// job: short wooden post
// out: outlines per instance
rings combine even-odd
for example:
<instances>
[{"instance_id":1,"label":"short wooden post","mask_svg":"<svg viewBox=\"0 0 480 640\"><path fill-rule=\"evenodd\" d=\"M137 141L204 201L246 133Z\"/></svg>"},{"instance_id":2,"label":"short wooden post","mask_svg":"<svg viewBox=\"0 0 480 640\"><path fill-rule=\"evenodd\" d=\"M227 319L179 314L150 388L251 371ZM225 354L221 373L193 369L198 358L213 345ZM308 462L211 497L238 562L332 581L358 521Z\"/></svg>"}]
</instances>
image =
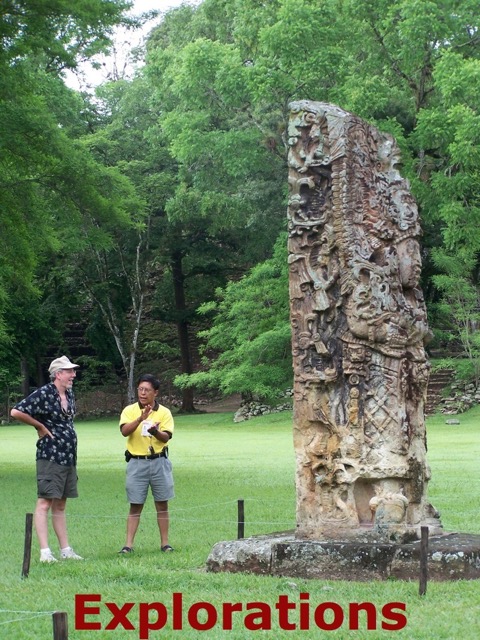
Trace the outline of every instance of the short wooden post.
<instances>
[{"instance_id":1,"label":"short wooden post","mask_svg":"<svg viewBox=\"0 0 480 640\"><path fill-rule=\"evenodd\" d=\"M422 526L421 529L420 554L420 572L419 591L419 595L421 596L425 595L427 590L428 570L428 544L429 530L428 526Z\"/></svg>"},{"instance_id":2,"label":"short wooden post","mask_svg":"<svg viewBox=\"0 0 480 640\"><path fill-rule=\"evenodd\" d=\"M53 624L53 640L68 640L68 618L66 612L55 612L52 614Z\"/></svg>"},{"instance_id":3,"label":"short wooden post","mask_svg":"<svg viewBox=\"0 0 480 640\"><path fill-rule=\"evenodd\" d=\"M28 578L31 559L32 534L33 514L31 513L27 513L25 521L25 532L24 549L24 553L22 569L22 578Z\"/></svg>"},{"instance_id":4,"label":"short wooden post","mask_svg":"<svg viewBox=\"0 0 480 640\"><path fill-rule=\"evenodd\" d=\"M239 499L237 505L238 503L238 529L237 538L240 539L244 538L244 527L245 523L244 510L244 501L243 499Z\"/></svg>"}]
</instances>

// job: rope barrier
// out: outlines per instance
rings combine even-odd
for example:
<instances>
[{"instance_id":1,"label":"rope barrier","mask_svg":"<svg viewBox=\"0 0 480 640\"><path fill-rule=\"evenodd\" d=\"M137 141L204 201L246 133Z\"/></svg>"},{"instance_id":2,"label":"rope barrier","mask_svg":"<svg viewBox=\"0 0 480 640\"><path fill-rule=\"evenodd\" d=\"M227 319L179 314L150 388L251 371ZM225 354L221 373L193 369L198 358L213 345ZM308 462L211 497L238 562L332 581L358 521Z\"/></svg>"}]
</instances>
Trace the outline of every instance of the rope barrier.
<instances>
[{"instance_id":1,"label":"rope barrier","mask_svg":"<svg viewBox=\"0 0 480 640\"><path fill-rule=\"evenodd\" d=\"M189 518L177 514L199 510L211 510L211 507L222 507L230 505L237 508L237 500L229 500L224 502L207 503L196 505L189 507L175 507L168 510L170 521L174 520L179 522L217 524L237 524L237 520L227 520L224 518L218 520L199 518ZM120 514L107 514L103 513L97 514L77 514L69 512L68 513L68 520L83 519L112 519L124 520L127 514L123 512ZM248 519L248 524L263 525L291 525L293 520L278 520L274 521L268 520L252 520ZM140 518L145 515L157 513L149 505L138 517ZM270 503L260 498L248 498L248 504L265 502ZM50 518L63 517L67 516L65 512L56 514L50 513ZM295 504L293 500L290 501L284 500L282 504L289 504L294 508ZM275 501L275 506L279 505L283 501Z\"/></svg>"},{"instance_id":2,"label":"rope barrier","mask_svg":"<svg viewBox=\"0 0 480 640\"><path fill-rule=\"evenodd\" d=\"M237 508L237 520L221 519L189 518L176 515L177 511L159 512L147 508L146 515L153 514L159 518L168 514L168 519L172 522L179 522L200 524L205 526L213 524L224 526L237 525L237 538L243 538L245 530L244 499L234 502L230 500L222 503L205 503L201 505L195 505L189 508L179 508L178 512L190 512L195 509L201 509L206 511L213 506L219 507L236 504ZM33 514L27 513L26 518L24 556L22 568L22 578L28 577L29 573L31 553ZM259 520L249 519L247 524L251 527L279 527L291 529L295 527L294 519L284 520ZM100 520L105 518L125 521L126 514L122 513L121 515L94 514L69 514L69 520L88 519ZM66 515L65 510L60 512L51 513L52 518L59 517L63 519ZM143 511L137 515L132 515L139 519L144 515ZM252 500L258 504L261 499Z\"/></svg>"},{"instance_id":3,"label":"rope barrier","mask_svg":"<svg viewBox=\"0 0 480 640\"><path fill-rule=\"evenodd\" d=\"M231 520L223 518L218 520L198 518L188 518L176 515L176 510L168 510L170 523L177 522L215 524L230 524L237 525L238 519ZM96 514L74 514L68 513L67 517L69 521L77 519L87 519L98 520L102 519L119 520L124 521L128 514L128 510L127 512L118 515ZM283 525L290 527L295 525L295 518L293 515L291 520L260 520L246 519L245 524L250 525L272 525L276 526ZM156 515L155 510L149 508L143 510L141 514L134 517L142 518L151 515ZM418 525L405 525L405 530L418 531ZM51 513L51 518L58 517Z\"/></svg>"},{"instance_id":4,"label":"rope barrier","mask_svg":"<svg viewBox=\"0 0 480 640\"><path fill-rule=\"evenodd\" d=\"M10 620L0 622L0 626L16 622L19 622L45 616L49 616L53 615L53 611L42 612L38 611L32 611L12 610L0 609L0 614L6 613L13 614L21 614L24 616Z\"/></svg>"},{"instance_id":5,"label":"rope barrier","mask_svg":"<svg viewBox=\"0 0 480 640\"><path fill-rule=\"evenodd\" d=\"M233 520L226 519L224 518L216 520L194 518L176 517L174 512L168 511L170 522L202 523L209 524L237 524L237 519ZM111 516L105 515L68 515L68 520L70 521L78 519L111 519L111 520L115 519L123 521L127 517L128 513L124 514ZM289 525L294 522L294 518L291 520L277 520L273 521L267 520L256 520L248 519L247 524L255 524L259 525L263 524L268 525ZM143 511L140 515L131 517L138 517L139 519L150 514L156 515L156 511L150 510L148 511Z\"/></svg>"},{"instance_id":6,"label":"rope barrier","mask_svg":"<svg viewBox=\"0 0 480 640\"><path fill-rule=\"evenodd\" d=\"M198 504L187 507L179 507L169 508L168 512L171 523L178 522L205 524L236 525L238 522L238 517L235 519L220 519L190 518L177 514L199 510L211 510L211 507L223 507L231 505L236 510L238 505L238 501L233 499L228 501ZM120 514L77 514L68 512L68 520L83 519L88 519L97 520L101 519L118 520L124 521L128 514L126 510ZM295 526L295 518L294 514L290 520L272 520L246 519L245 524L249 526L252 525L284 526L290 528ZM255 503L258 508L258 503L272 504L271 502L261 498L249 498L245 500L251 514L250 506ZM145 503L146 507L138 517L139 518L156 513L150 503ZM295 507L295 500L292 498L291 500L275 501L274 506L276 507L281 504L287 505L291 505L293 511ZM66 513L56 514L50 513L51 517L64 517ZM407 525L406 528L410 530L417 530L417 526L413 525Z\"/></svg>"},{"instance_id":7,"label":"rope barrier","mask_svg":"<svg viewBox=\"0 0 480 640\"><path fill-rule=\"evenodd\" d=\"M191 511L197 509L203 509L213 507L218 507L237 504L237 499L232 499L227 501L199 504L188 507L175 507L169 510L170 513L182 511ZM279 500L275 499L275 506L283 504L295 506L295 498L288 500ZM270 503L271 502L261 498L247 498L249 504L254 503L266 502ZM68 517L100 517L97 515L88 515L72 514L70 510L68 513ZM104 516L107 517L118 517L113 515L111 516Z\"/></svg>"},{"instance_id":8,"label":"rope barrier","mask_svg":"<svg viewBox=\"0 0 480 640\"><path fill-rule=\"evenodd\" d=\"M22 622L48 616L52 616L53 628L53 640L68 640L68 618L66 612L58 611L38 612L40 611L26 611L6 610L0 609L0 614L5 613L23 614L21 617L1 622L0 625L1 626L18 622Z\"/></svg>"}]
</instances>

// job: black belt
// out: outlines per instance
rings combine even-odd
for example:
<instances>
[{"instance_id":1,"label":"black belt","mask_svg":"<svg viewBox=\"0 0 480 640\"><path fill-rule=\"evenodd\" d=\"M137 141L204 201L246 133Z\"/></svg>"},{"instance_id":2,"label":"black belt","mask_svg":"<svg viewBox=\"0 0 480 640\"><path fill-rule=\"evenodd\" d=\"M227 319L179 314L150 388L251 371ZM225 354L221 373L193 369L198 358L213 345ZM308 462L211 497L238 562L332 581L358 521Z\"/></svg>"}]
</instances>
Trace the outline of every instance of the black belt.
<instances>
[{"instance_id":1,"label":"black belt","mask_svg":"<svg viewBox=\"0 0 480 640\"><path fill-rule=\"evenodd\" d=\"M136 459L149 459L147 460L156 459L162 457L167 457L167 454L164 448L160 453L148 455L135 455L131 454L130 453L129 458Z\"/></svg>"}]
</instances>

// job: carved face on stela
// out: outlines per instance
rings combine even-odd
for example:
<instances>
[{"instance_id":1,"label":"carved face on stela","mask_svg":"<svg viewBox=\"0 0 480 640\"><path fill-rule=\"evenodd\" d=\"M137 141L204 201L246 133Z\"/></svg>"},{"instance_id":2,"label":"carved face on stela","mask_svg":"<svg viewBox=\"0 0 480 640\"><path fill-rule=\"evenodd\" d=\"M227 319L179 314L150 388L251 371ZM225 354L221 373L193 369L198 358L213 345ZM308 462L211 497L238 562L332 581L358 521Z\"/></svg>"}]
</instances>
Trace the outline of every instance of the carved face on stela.
<instances>
[{"instance_id":1,"label":"carved face on stela","mask_svg":"<svg viewBox=\"0 0 480 640\"><path fill-rule=\"evenodd\" d=\"M404 289L412 289L418 286L421 272L421 262L420 247L418 241L414 238L408 237L401 240L397 245L397 253L398 259L400 280L401 284Z\"/></svg>"},{"instance_id":2,"label":"carved face on stela","mask_svg":"<svg viewBox=\"0 0 480 640\"><path fill-rule=\"evenodd\" d=\"M402 178L399 171L400 153L395 141L389 136L384 134L378 148L378 156L379 162L377 167L388 182L389 206L388 215L394 227L394 236L393 241L396 247L399 275L401 286L405 289L412 289L418 286L421 273L421 261L420 246L417 239L421 233L418 217L418 210L415 200L410 191L410 186L408 180Z\"/></svg>"}]
</instances>

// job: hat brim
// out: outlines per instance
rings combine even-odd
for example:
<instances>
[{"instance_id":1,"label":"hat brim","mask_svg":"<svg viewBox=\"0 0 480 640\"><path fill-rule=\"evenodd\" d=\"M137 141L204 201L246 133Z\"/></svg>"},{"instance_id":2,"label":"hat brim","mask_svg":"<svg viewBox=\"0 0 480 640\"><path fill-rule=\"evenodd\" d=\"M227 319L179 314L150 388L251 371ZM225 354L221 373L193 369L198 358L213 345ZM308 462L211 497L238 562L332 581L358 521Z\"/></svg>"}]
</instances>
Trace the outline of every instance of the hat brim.
<instances>
[{"instance_id":1,"label":"hat brim","mask_svg":"<svg viewBox=\"0 0 480 640\"><path fill-rule=\"evenodd\" d=\"M51 374L58 371L64 370L68 370L76 368L77 368L81 365L70 365L66 366L62 366L51 368L49 368L49 373Z\"/></svg>"}]
</instances>

